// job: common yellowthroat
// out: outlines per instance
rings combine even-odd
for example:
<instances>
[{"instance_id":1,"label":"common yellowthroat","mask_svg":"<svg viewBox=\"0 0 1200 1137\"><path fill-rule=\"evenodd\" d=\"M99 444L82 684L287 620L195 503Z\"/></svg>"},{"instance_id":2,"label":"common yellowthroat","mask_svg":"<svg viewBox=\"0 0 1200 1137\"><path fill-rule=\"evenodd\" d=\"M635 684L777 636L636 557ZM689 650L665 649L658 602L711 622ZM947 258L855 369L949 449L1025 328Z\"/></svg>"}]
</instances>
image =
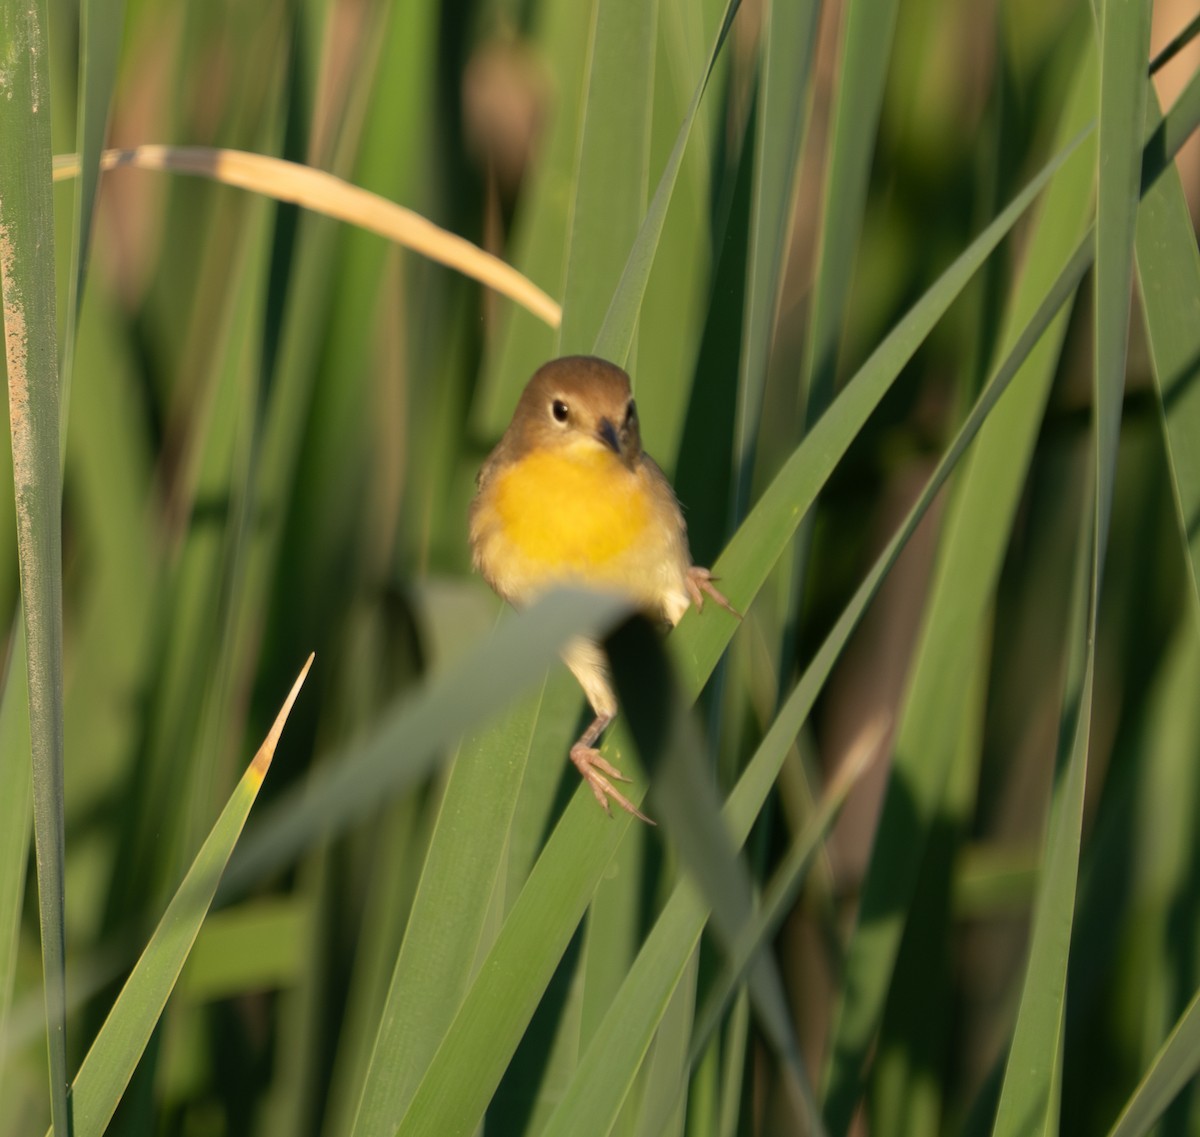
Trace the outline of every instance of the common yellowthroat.
<instances>
[{"instance_id":1,"label":"common yellowthroat","mask_svg":"<svg viewBox=\"0 0 1200 1137\"><path fill-rule=\"evenodd\" d=\"M692 602L701 610L705 594L731 613L738 613L715 587L709 570L692 565L683 515L668 480L651 457L642 450L637 412L628 374L615 365L594 357L570 356L547 363L534 374L521 395L509 427L480 470L468 521L474 565L501 598L519 609L554 585L580 585L624 592L649 613L676 624ZM570 757L607 813L610 799L635 816L650 821L610 781L629 781L596 750L596 743L618 711L604 653L595 642L579 638L565 648L564 661L580 683L596 717L570 751Z\"/></svg>"}]
</instances>

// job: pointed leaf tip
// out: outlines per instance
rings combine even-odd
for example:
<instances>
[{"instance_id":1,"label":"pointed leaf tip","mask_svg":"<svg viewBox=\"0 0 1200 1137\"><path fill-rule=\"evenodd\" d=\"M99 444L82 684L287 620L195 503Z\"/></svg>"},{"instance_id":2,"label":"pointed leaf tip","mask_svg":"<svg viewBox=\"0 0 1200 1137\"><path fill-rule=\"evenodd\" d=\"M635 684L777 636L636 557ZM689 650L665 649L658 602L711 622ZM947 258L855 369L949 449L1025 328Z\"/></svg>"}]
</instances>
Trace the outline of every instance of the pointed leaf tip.
<instances>
[{"instance_id":1,"label":"pointed leaf tip","mask_svg":"<svg viewBox=\"0 0 1200 1137\"><path fill-rule=\"evenodd\" d=\"M264 778L269 767L284 726L315 657L315 653L310 653L281 708L266 738L251 763L251 768L257 775L260 781Z\"/></svg>"}]
</instances>

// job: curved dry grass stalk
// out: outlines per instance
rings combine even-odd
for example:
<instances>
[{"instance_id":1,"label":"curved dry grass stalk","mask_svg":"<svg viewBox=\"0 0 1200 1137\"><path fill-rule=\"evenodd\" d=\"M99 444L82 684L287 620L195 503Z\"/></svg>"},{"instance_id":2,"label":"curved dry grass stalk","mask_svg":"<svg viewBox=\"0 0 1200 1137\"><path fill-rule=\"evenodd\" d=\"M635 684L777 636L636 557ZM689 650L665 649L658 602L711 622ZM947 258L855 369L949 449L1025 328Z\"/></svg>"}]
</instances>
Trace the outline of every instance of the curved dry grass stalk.
<instances>
[{"instance_id":1,"label":"curved dry grass stalk","mask_svg":"<svg viewBox=\"0 0 1200 1137\"><path fill-rule=\"evenodd\" d=\"M285 201L379 234L436 262L456 270L520 304L553 328L560 326L561 306L510 265L461 237L444 230L413 211L326 172L280 158L224 148L143 145L132 149L103 151L100 167L106 171L125 167L195 175ZM79 155L69 154L54 157L54 180L59 181L79 176Z\"/></svg>"}]
</instances>

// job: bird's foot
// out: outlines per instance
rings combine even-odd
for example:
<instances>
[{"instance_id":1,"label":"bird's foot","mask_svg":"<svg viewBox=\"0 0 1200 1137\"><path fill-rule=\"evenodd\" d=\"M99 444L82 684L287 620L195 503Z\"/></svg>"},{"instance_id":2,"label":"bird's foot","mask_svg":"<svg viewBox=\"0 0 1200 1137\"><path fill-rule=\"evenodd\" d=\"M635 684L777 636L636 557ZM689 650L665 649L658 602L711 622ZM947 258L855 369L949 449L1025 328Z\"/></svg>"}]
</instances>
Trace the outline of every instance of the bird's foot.
<instances>
[{"instance_id":1,"label":"bird's foot","mask_svg":"<svg viewBox=\"0 0 1200 1137\"><path fill-rule=\"evenodd\" d=\"M609 779L628 782L628 778L604 758L597 749L580 740L570 749L570 757L600 804L611 817L610 800L634 816L652 826L656 823L643 813L618 790Z\"/></svg>"},{"instance_id":2,"label":"bird's foot","mask_svg":"<svg viewBox=\"0 0 1200 1137\"><path fill-rule=\"evenodd\" d=\"M692 566L687 570L686 581L686 588L691 599L698 611L702 611L705 595L709 596L721 607L739 619L743 616L714 585L714 578L708 569L698 566Z\"/></svg>"}]
</instances>

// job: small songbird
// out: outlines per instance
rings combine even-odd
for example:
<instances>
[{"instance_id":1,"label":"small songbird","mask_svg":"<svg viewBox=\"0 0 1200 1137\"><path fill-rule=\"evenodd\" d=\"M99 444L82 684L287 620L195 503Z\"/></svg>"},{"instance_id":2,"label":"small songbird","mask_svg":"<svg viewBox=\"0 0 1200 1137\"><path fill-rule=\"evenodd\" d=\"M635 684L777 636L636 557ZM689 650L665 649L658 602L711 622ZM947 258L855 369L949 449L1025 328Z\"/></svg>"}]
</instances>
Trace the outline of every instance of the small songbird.
<instances>
[{"instance_id":1,"label":"small songbird","mask_svg":"<svg viewBox=\"0 0 1200 1137\"><path fill-rule=\"evenodd\" d=\"M692 565L683 515L669 482L652 458L642 450L637 412L628 375L618 367L595 357L571 356L548 362L533 375L522 393L508 429L481 468L468 522L474 565L503 600L520 609L553 585L579 585L626 593L648 613L675 625L692 602L701 610L705 593L733 615L739 615L714 585L709 570ZM649 821L609 780L629 781L595 749L598 739L617 714L617 702L602 649L596 643L579 637L565 648L564 661L579 681L596 717L570 751L571 759L607 812L610 799L635 816Z\"/></svg>"}]
</instances>

